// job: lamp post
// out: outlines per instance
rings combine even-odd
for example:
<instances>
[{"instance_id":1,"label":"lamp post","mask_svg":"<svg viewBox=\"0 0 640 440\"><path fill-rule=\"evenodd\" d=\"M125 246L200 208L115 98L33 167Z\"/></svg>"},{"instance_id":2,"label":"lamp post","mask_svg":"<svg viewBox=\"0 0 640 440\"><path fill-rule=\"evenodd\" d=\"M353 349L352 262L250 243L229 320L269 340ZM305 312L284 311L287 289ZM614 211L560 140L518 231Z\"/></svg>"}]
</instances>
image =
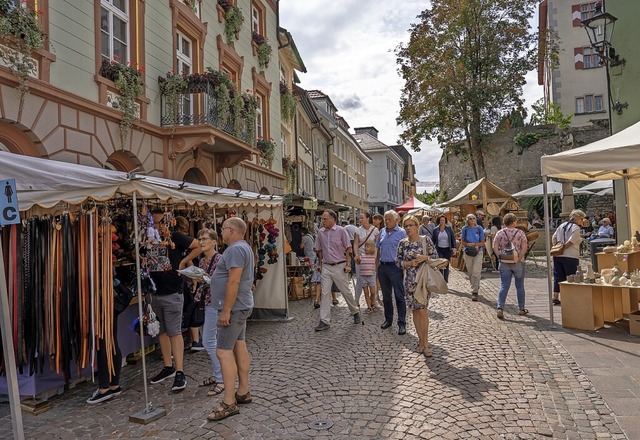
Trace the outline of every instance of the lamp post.
<instances>
[{"instance_id":1,"label":"lamp post","mask_svg":"<svg viewBox=\"0 0 640 440\"><path fill-rule=\"evenodd\" d=\"M611 109L615 110L618 114L622 114L623 109L629 107L627 102L622 103L616 99L615 103L611 95L610 74L609 68L624 65L627 61L619 56L612 44L612 40L617 18L611 14L604 11L601 3L597 3L595 7L594 15L588 19L582 20L581 24L585 29L591 45L597 52L601 63L605 65L607 82L607 89L609 97L609 118L611 118Z\"/></svg>"}]
</instances>

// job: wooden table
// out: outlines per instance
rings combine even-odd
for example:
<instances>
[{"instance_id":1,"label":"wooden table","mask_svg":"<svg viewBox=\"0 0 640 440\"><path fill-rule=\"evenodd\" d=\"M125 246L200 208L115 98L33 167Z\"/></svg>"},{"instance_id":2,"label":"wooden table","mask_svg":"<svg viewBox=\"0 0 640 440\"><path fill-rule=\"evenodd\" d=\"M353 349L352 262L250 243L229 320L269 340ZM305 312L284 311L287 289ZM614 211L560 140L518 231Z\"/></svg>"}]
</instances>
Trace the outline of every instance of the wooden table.
<instances>
[{"instance_id":1,"label":"wooden table","mask_svg":"<svg viewBox=\"0 0 640 440\"><path fill-rule=\"evenodd\" d=\"M603 327L605 322L615 322L621 320L626 315L638 310L638 301L640 297L640 287L630 286L619 286L560 282L562 317L562 323L563 327L585 330L595 330Z\"/></svg>"}]
</instances>

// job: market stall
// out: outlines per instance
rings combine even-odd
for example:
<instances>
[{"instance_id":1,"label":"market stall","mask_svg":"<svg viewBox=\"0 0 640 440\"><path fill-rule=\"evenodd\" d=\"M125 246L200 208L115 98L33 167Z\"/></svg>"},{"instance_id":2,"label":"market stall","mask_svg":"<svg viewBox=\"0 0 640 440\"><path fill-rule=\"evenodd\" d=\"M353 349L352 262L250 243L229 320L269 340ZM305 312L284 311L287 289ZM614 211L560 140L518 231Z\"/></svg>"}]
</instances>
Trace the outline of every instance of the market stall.
<instances>
[{"instance_id":1,"label":"market stall","mask_svg":"<svg viewBox=\"0 0 640 440\"><path fill-rule=\"evenodd\" d=\"M640 228L640 206L637 202L640 197L640 121L628 128L608 137L582 147L547 156L541 157L541 168L545 197L545 216L549 212L548 193L547 187L549 178L576 180L604 181L614 179L622 179L625 187L625 203L629 230L623 231L618 230L618 237L632 237ZM546 240L547 258L550 319L553 323L551 258L549 254L551 245L550 238ZM579 283L578 288L592 299L595 290L590 283ZM548 231L549 226L545 225ZM564 306L564 298L562 304Z\"/></svg>"},{"instance_id":2,"label":"market stall","mask_svg":"<svg viewBox=\"0 0 640 440\"><path fill-rule=\"evenodd\" d=\"M99 299L95 292L106 291L111 281L106 274L111 270L100 270L116 261L113 240L118 236L111 228L113 218L123 216L129 223L138 217L130 211L133 206L143 212L151 201L173 209L188 208L207 212L215 222L226 208L234 207L256 232L251 239L259 262L253 319L280 319L288 317L288 306L285 287L284 257L279 255L284 247L283 238L278 229L283 223L282 200L278 197L172 181L167 179L131 174L0 152L0 179L15 179L23 227L36 231L52 231L59 236L59 245L71 259L60 258L52 267L46 253L38 258L40 266L53 268L47 276L52 280L43 291L43 297L55 302L61 318L47 323L35 301L24 301L24 282L20 280L20 258L31 257L30 251L18 256L18 250L25 249L23 229L3 227L3 244L13 257L6 264L14 317L21 317L30 310L46 324L33 335L33 322L28 326L20 319L13 319L14 344L20 352L17 361L22 371L19 381L21 394L32 396L62 385L90 370L92 363L93 338L98 334L104 310L95 304L106 304L105 298ZM88 265L79 264L76 272L71 262L78 260L74 253L80 254L78 242L90 248L96 242L107 251L99 253L97 246L85 253L90 256ZM139 349L140 345L126 343L138 337L126 330L130 323L122 323L119 338L125 351ZM73 344L68 347L62 345L66 337L56 330L62 324L71 331ZM103 224L106 230L99 240L81 239L95 233ZM59 298L55 286L66 281L69 287L62 285L63 295ZM0 378L0 394L6 391L6 379ZM62 358L51 362L50 357L62 356L57 353L63 353ZM77 324L67 314L73 314L81 324ZM85 222L90 233L80 229ZM94 280L82 285L84 277ZM131 229L123 235L132 235Z\"/></svg>"}]
</instances>

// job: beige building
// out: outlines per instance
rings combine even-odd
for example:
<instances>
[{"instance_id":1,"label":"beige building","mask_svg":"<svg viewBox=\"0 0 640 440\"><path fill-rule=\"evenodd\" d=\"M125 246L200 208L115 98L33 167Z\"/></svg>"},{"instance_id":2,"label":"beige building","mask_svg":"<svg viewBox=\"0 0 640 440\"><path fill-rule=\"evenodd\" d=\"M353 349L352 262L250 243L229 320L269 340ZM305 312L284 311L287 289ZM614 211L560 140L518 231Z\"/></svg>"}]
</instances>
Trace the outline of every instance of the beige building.
<instances>
[{"instance_id":1,"label":"beige building","mask_svg":"<svg viewBox=\"0 0 640 440\"><path fill-rule=\"evenodd\" d=\"M559 46L558 58L558 67L554 69L541 59L538 70L539 84L544 85L550 100L559 106L565 115L573 114L571 126L580 126L589 125L591 120L607 119L609 110L605 69L594 49L590 47L588 37L580 21L592 17L597 1L583 2L575 0L543 0L540 5L540 28L543 34L547 28L551 35L556 35Z\"/></svg>"},{"instance_id":2,"label":"beige building","mask_svg":"<svg viewBox=\"0 0 640 440\"><path fill-rule=\"evenodd\" d=\"M291 141L291 132L281 132L291 126L281 123L279 83L282 74L279 66L277 0L239 0L225 3L238 7L244 19L242 25L225 36L228 11L215 1L78 0L71 3L28 0L27 7L41 11L35 14L46 37L44 47L30 54L37 64L22 106L16 90L17 78L8 68L0 67L0 148L17 153L98 167L107 167L125 171L136 169L142 173L216 186L239 188L250 191L278 194L283 192L282 149L276 147ZM140 75L143 90L135 99L133 112L125 113L127 92L116 81L120 67L130 76ZM162 92L159 77L168 78L168 72L179 72L190 75L186 86L173 93ZM256 138L275 140L274 158L270 164L260 160L261 152L256 147ZM209 69L226 74L235 92L220 95L219 74L200 75ZM135 118L129 132L122 124L124 114ZM12 46L12 34L0 36L4 48ZM271 48L271 60L259 59L269 50L265 44Z\"/></svg>"}]
</instances>

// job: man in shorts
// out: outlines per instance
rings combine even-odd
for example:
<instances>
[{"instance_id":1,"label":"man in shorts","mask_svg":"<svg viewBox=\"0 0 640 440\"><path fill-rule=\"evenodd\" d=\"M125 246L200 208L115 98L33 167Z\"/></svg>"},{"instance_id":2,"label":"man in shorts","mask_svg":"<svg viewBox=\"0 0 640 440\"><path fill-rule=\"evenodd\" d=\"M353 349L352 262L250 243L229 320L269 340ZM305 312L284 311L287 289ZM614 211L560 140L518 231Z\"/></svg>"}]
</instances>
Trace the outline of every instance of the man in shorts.
<instances>
[{"instance_id":1,"label":"man in shorts","mask_svg":"<svg viewBox=\"0 0 640 440\"><path fill-rule=\"evenodd\" d=\"M217 356L220 361L225 390L223 399L217 409L206 417L210 420L218 421L239 413L238 404L251 403L252 399L249 388L250 357L245 340L246 332L246 320L251 315L254 304L252 286L254 274L254 255L250 246L244 239L246 223L238 217L231 217L224 222L222 228L222 239L227 246L220 259L211 280L211 305L218 308L219 312L217 335ZM236 378L238 382L237 393L235 388Z\"/></svg>"},{"instance_id":2,"label":"man in shorts","mask_svg":"<svg viewBox=\"0 0 640 440\"><path fill-rule=\"evenodd\" d=\"M177 271L191 265L192 260L201 252L197 240L185 234L189 226L188 221L183 217L177 217L175 230L170 234L170 242L158 243L153 244L147 253L147 264L150 270L151 277L156 287L156 292L152 297L152 306L160 325L159 343L164 364L164 368L149 381L153 384L157 384L168 378L174 377L172 391L180 391L184 389L187 383L183 370L183 361L184 343L182 335L183 291L183 280ZM152 214L155 226L158 230L162 231L161 236L166 235L167 221L165 213L160 209L153 209Z\"/></svg>"}]
</instances>

